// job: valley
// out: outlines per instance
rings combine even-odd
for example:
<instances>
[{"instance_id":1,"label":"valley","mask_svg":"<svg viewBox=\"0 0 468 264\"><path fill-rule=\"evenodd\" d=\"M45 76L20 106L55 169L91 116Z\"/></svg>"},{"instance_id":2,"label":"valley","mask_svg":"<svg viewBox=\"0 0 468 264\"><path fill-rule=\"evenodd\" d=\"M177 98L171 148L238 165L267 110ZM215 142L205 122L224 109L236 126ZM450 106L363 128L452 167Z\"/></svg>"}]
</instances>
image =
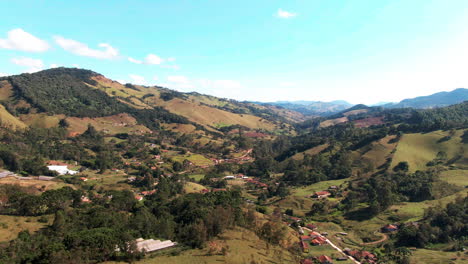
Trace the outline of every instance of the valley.
<instances>
[{"instance_id":1,"label":"valley","mask_svg":"<svg viewBox=\"0 0 468 264\"><path fill-rule=\"evenodd\" d=\"M157 86L122 84L91 71L72 68L56 68L36 73L0 78L0 262L9 263L251 263L420 263L465 263L468 259L465 249L467 232L466 216L468 173L468 102L427 109L358 106L334 107L325 115L311 115L280 105L243 102L195 93L184 93ZM176 242L169 247L148 252L135 250L139 238ZM61 174L55 165L71 173Z\"/></svg>"}]
</instances>

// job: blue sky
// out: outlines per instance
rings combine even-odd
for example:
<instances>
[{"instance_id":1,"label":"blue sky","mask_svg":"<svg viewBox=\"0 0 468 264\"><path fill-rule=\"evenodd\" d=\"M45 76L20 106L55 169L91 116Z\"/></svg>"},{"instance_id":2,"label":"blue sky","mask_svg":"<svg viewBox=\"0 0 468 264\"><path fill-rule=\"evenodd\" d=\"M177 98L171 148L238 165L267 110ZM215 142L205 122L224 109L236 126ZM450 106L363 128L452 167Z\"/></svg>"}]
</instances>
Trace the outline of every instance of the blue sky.
<instances>
[{"instance_id":1,"label":"blue sky","mask_svg":"<svg viewBox=\"0 0 468 264\"><path fill-rule=\"evenodd\" d=\"M88 68L115 80L149 85L156 84L183 91L193 91L242 100L272 101L281 100L321 100L328 101L342 99L355 103L374 103L382 101L396 101L406 98L468 86L468 0L456 0L365 0L344 1L336 0L251 0L247 1L207 0L155 0L151 1L97 0L66 1L53 0L0 1L0 74L5 75L36 71L58 66Z\"/></svg>"}]
</instances>

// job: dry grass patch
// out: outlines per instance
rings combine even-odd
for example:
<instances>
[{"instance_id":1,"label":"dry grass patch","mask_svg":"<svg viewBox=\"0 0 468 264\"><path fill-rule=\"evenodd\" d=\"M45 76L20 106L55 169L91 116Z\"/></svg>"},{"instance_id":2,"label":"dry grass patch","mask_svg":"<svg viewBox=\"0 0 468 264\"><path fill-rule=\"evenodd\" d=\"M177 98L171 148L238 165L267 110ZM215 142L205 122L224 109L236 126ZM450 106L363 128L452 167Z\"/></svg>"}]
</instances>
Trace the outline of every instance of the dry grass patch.
<instances>
[{"instance_id":1,"label":"dry grass patch","mask_svg":"<svg viewBox=\"0 0 468 264\"><path fill-rule=\"evenodd\" d=\"M27 230L31 233L33 233L44 227L49 223L51 223L51 217L47 217L48 219L48 223L44 223L38 222L39 217L30 217L14 216L0 215L0 242L6 242L16 238L19 232Z\"/></svg>"}]
</instances>

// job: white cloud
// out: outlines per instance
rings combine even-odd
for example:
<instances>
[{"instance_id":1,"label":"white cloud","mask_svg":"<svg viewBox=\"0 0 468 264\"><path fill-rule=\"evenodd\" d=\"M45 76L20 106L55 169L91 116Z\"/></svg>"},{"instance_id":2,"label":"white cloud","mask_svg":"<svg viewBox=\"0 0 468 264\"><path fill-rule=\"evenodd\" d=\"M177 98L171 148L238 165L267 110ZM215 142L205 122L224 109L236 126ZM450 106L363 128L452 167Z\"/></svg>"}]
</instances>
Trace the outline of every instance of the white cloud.
<instances>
[{"instance_id":1,"label":"white cloud","mask_svg":"<svg viewBox=\"0 0 468 264\"><path fill-rule=\"evenodd\" d=\"M46 41L42 40L23 30L19 28L18 29L14 29L8 32L6 39L0 39L0 48L7 49L24 51L31 52L43 52L49 50L50 46Z\"/></svg>"},{"instance_id":2,"label":"white cloud","mask_svg":"<svg viewBox=\"0 0 468 264\"><path fill-rule=\"evenodd\" d=\"M158 77L157 76L153 76L153 80L156 81L158 80Z\"/></svg>"},{"instance_id":3,"label":"white cloud","mask_svg":"<svg viewBox=\"0 0 468 264\"><path fill-rule=\"evenodd\" d=\"M77 64L72 64L73 67L77 68L81 67Z\"/></svg>"},{"instance_id":4,"label":"white cloud","mask_svg":"<svg viewBox=\"0 0 468 264\"><path fill-rule=\"evenodd\" d=\"M164 60L158 56L154 54L149 54L145 59L144 61L146 63L144 64L157 65L161 64Z\"/></svg>"},{"instance_id":5,"label":"white cloud","mask_svg":"<svg viewBox=\"0 0 468 264\"><path fill-rule=\"evenodd\" d=\"M179 70L181 68L177 65L162 65L161 68L171 69L175 70Z\"/></svg>"},{"instance_id":6,"label":"white cloud","mask_svg":"<svg viewBox=\"0 0 468 264\"><path fill-rule=\"evenodd\" d=\"M42 60L38 59L29 58L25 57L21 57L23 58L15 58L11 59L11 62L17 65L26 67L29 68L25 71L31 73L39 71L43 69L44 68L44 64Z\"/></svg>"},{"instance_id":7,"label":"white cloud","mask_svg":"<svg viewBox=\"0 0 468 264\"><path fill-rule=\"evenodd\" d=\"M131 79L131 81L130 82L134 84L142 85L146 85L148 84L145 78L142 76L134 74L129 74L129 76Z\"/></svg>"},{"instance_id":8,"label":"white cloud","mask_svg":"<svg viewBox=\"0 0 468 264\"><path fill-rule=\"evenodd\" d=\"M98 46L102 49L93 49L89 48L86 44L70 39L66 39L60 36L55 36L54 39L57 44L65 50L72 53L76 55L95 58L100 59L113 59L118 58L119 52L117 49L106 43L100 43Z\"/></svg>"},{"instance_id":9,"label":"white cloud","mask_svg":"<svg viewBox=\"0 0 468 264\"><path fill-rule=\"evenodd\" d=\"M57 64L56 64L52 64L51 63L50 68L57 68L61 66Z\"/></svg>"},{"instance_id":10,"label":"white cloud","mask_svg":"<svg viewBox=\"0 0 468 264\"><path fill-rule=\"evenodd\" d=\"M128 61L129 61L136 64L141 64L144 63L140 60L135 59L131 57L128 57Z\"/></svg>"},{"instance_id":11,"label":"white cloud","mask_svg":"<svg viewBox=\"0 0 468 264\"><path fill-rule=\"evenodd\" d=\"M279 9L278 10L278 11L276 15L277 15L277 17L286 19L295 17L296 16L298 15L295 13L289 12L281 9L281 8Z\"/></svg>"},{"instance_id":12,"label":"white cloud","mask_svg":"<svg viewBox=\"0 0 468 264\"><path fill-rule=\"evenodd\" d=\"M143 60L139 60L131 57L126 58L131 62L137 64L155 65L159 65L166 61L162 58L157 55L153 54L148 54ZM175 58L168 58L167 61L171 62L175 61ZM166 66L166 68L168 67L170 66ZM173 67L175 66L171 66L169 67Z\"/></svg>"},{"instance_id":13,"label":"white cloud","mask_svg":"<svg viewBox=\"0 0 468 264\"><path fill-rule=\"evenodd\" d=\"M176 58L172 57L171 57L166 60L169 62L175 62L176 60Z\"/></svg>"},{"instance_id":14,"label":"white cloud","mask_svg":"<svg viewBox=\"0 0 468 264\"><path fill-rule=\"evenodd\" d=\"M6 73L1 72L0 73L0 77L3 77L11 75Z\"/></svg>"}]
</instances>

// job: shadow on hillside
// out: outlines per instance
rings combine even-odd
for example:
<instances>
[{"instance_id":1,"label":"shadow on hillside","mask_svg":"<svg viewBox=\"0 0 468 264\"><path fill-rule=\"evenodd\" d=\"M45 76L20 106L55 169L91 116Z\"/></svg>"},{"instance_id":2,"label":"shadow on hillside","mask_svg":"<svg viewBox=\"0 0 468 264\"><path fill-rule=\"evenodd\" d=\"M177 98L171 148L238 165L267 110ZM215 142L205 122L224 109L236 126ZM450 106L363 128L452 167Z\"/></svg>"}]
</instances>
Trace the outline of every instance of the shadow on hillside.
<instances>
[{"instance_id":1,"label":"shadow on hillside","mask_svg":"<svg viewBox=\"0 0 468 264\"><path fill-rule=\"evenodd\" d=\"M368 206L367 208L363 208L353 211L349 212L344 215L346 219L350 220L361 221L368 220L372 218L373 216L370 211Z\"/></svg>"}]
</instances>

